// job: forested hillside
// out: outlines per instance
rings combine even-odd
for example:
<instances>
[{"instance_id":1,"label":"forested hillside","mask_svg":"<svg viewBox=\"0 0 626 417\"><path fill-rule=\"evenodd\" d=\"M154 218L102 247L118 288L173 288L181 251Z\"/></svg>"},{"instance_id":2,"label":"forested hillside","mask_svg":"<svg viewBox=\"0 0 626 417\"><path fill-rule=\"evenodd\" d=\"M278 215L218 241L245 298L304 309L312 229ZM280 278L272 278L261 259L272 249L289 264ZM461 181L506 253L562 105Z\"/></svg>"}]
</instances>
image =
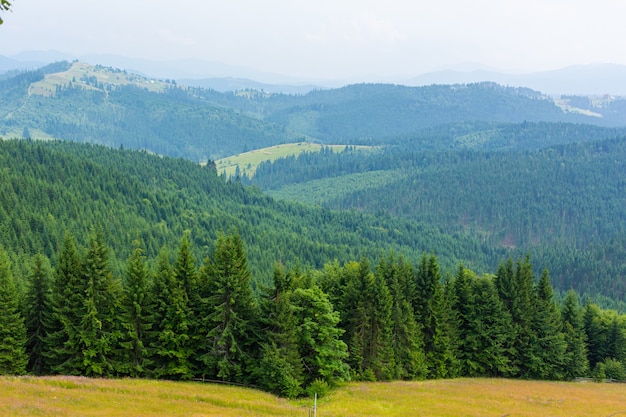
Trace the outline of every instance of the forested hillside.
<instances>
[{"instance_id":1,"label":"forested hillside","mask_svg":"<svg viewBox=\"0 0 626 417\"><path fill-rule=\"evenodd\" d=\"M526 137L512 136L503 123L541 122L560 123L584 123L601 126L625 126L626 122L623 100L615 99L593 110L577 112L558 104L551 98L529 89L504 87L492 83L446 86L410 87L394 85L363 84L328 90L313 91L304 95L273 94L255 91L220 92L177 85L173 80L153 80L118 69L79 63L60 62L37 70L14 75L0 81L0 135L11 137L54 138L146 150L164 155L204 161L287 142L311 140L327 144L367 144L406 143L426 149L459 147L524 148L539 137L529 130ZM572 141L563 130L543 124L538 136L555 135L555 140ZM567 103L586 105L584 101L568 98Z\"/></svg>"},{"instance_id":2,"label":"forested hillside","mask_svg":"<svg viewBox=\"0 0 626 417\"><path fill-rule=\"evenodd\" d=\"M311 153L260 165L251 182L268 190L271 195L336 209L355 209L376 214L389 214L435 226L444 232L470 235L493 247L507 247L519 253L530 252L541 265L550 268L557 288L565 290L571 287L620 299L626 295L624 284L626 269L624 257L626 222L626 183L624 179L626 155L626 138L591 141L528 151L489 152L413 152L407 147L387 148L375 154L364 154L352 151ZM589 139L606 131L582 128Z\"/></svg>"},{"instance_id":3,"label":"forested hillside","mask_svg":"<svg viewBox=\"0 0 626 417\"><path fill-rule=\"evenodd\" d=\"M2 166L0 188L0 236L5 249L16 256L29 256L39 252L53 259L66 229L78 236L86 236L92 226L102 225L107 243L113 248L115 272L121 269L120 259L125 259L135 238L144 242L147 255L155 256L162 246L172 247L188 229L199 259L204 259L219 231L238 230L247 245L252 270L260 282L269 282L275 260L319 267L334 258L344 261L362 256L376 257L384 251L393 249L414 260L424 252L447 253L442 262L447 268L463 262L479 270L493 267L507 254L503 250L497 254L473 239L445 235L428 226L387 216L377 217L356 212L339 212L276 201L256 190L218 176L213 168L200 166L187 160L161 157L138 151L109 149L104 147L71 143L13 140L0 142L0 162Z\"/></svg>"},{"instance_id":4,"label":"forested hillside","mask_svg":"<svg viewBox=\"0 0 626 417\"><path fill-rule=\"evenodd\" d=\"M282 126L263 121L222 105L215 104L209 99L218 93L200 89L183 89L170 82L160 82L156 90L150 80L136 76L130 76L125 71L66 63L65 72L49 74L50 69L23 73L0 83L0 134L10 137L21 137L26 130L32 138L50 137L109 146L148 150L159 154L199 161L204 161L274 144L295 141L301 137L289 132Z\"/></svg>"}]
</instances>

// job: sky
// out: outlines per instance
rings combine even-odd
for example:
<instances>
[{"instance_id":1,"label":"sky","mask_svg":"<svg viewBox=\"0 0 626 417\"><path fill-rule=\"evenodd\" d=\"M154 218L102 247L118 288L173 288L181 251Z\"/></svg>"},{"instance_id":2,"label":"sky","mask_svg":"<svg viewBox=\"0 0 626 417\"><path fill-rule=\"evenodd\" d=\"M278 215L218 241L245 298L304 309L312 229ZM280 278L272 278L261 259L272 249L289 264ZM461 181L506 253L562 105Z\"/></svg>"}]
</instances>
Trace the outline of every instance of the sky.
<instances>
[{"instance_id":1,"label":"sky","mask_svg":"<svg viewBox=\"0 0 626 417\"><path fill-rule=\"evenodd\" d=\"M5 22L0 28L0 55L11 56L21 52L54 50L71 54L112 54L155 60L166 60L195 58L300 78L324 79L410 76L442 69L468 69L485 68L514 73L534 72L592 63L626 64L626 0L414 0L410 1L330 0L106 0L13 0L12 12L3 14Z\"/></svg>"}]
</instances>

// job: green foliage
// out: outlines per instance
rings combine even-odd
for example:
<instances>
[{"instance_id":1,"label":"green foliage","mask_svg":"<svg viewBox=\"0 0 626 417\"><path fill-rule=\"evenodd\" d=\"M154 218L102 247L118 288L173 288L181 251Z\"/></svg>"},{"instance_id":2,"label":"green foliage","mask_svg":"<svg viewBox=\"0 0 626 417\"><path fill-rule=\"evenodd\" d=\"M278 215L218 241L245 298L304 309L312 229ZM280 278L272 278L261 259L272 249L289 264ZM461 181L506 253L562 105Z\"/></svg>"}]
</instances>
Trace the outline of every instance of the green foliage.
<instances>
[{"instance_id":1,"label":"green foliage","mask_svg":"<svg viewBox=\"0 0 626 417\"><path fill-rule=\"evenodd\" d=\"M24 319L19 309L18 294L14 281L10 266L10 262L7 254L3 248L0 252L0 374L5 375L20 375L25 373L28 360L28 356L26 352L26 328L24 324Z\"/></svg>"},{"instance_id":2,"label":"green foliage","mask_svg":"<svg viewBox=\"0 0 626 417\"><path fill-rule=\"evenodd\" d=\"M386 283L380 274L376 275L371 272L368 261L364 258L359 264L354 274L350 274L345 286L341 312L342 318L346 332L343 339L349 346L350 355L348 361L356 377L360 378L368 369L377 379L388 380L392 375L395 367L393 354L392 335L392 298Z\"/></svg>"},{"instance_id":3,"label":"green foliage","mask_svg":"<svg viewBox=\"0 0 626 417\"><path fill-rule=\"evenodd\" d=\"M316 380L321 379L331 386L336 383L350 380L349 368L345 361L348 357L347 345L340 338L345 331L338 327L340 320L339 314L333 308L326 295L319 287L315 285L309 288L296 288L293 292L293 299L294 310L297 317L297 330L299 350L303 365L306 370L304 386L308 386Z\"/></svg>"},{"instance_id":4,"label":"green foliage","mask_svg":"<svg viewBox=\"0 0 626 417\"><path fill-rule=\"evenodd\" d=\"M503 377L512 375L513 371L511 364L513 357L513 335L510 330L513 326L511 316L499 298L495 285L490 277L477 277L472 273L461 266L452 285L455 292L455 309L458 313L458 346L457 355L460 362L462 375L477 376Z\"/></svg>"},{"instance_id":5,"label":"green foliage","mask_svg":"<svg viewBox=\"0 0 626 417\"><path fill-rule=\"evenodd\" d=\"M122 372L134 377L144 376L151 365L149 346L149 336L154 323L154 313L155 303L150 288L152 284L150 275L143 251L138 242L135 242L135 247L127 262L124 290L124 296L122 302L123 332L121 336L120 345L124 350L123 363L130 367Z\"/></svg>"},{"instance_id":6,"label":"green foliage","mask_svg":"<svg viewBox=\"0 0 626 417\"><path fill-rule=\"evenodd\" d=\"M566 350L564 354L565 361L563 370L565 379L573 379L587 374L589 370L589 363L587 355L587 341L584 329L582 311L576 295L574 291L570 290L563 301L561 311L561 315L563 330L566 346Z\"/></svg>"},{"instance_id":7,"label":"green foliage","mask_svg":"<svg viewBox=\"0 0 626 417\"><path fill-rule=\"evenodd\" d=\"M7 0L0 0L0 11L6 11L10 10L11 7L11 3ZM4 22L2 18L0 16L0 25Z\"/></svg>"},{"instance_id":8,"label":"green foliage","mask_svg":"<svg viewBox=\"0 0 626 417\"><path fill-rule=\"evenodd\" d=\"M624 366L622 362L612 358L608 358L603 361L596 364L592 373L593 379L597 382L602 382L605 380L624 381L626 378L626 371Z\"/></svg>"},{"instance_id":9,"label":"green foliage","mask_svg":"<svg viewBox=\"0 0 626 417\"><path fill-rule=\"evenodd\" d=\"M626 378L626 371L622 362L612 358L608 358L602 363L596 366L602 366L605 378L618 381L624 381Z\"/></svg>"},{"instance_id":10,"label":"green foliage","mask_svg":"<svg viewBox=\"0 0 626 417\"><path fill-rule=\"evenodd\" d=\"M451 151L447 148L425 152L412 143L404 143L370 154L352 152L311 154L280 160L259 167L251 183L269 190L270 195L316 204L333 209L354 209L377 214L390 214L435 225L450 234L480 236L482 244L491 248L507 248L515 256L531 253L539 267L549 269L556 288L564 292L571 288L591 296L602 295L622 301L626 292L623 277L626 273L619 257L625 247L624 185L622 178L626 156L626 143L623 132L578 125L527 124L500 127L504 137L499 151ZM482 269L459 258L456 258L473 269ZM438 140L432 136L425 139L433 144ZM529 150L519 150L524 144ZM508 255L499 252L500 259ZM538 142L548 139L556 142ZM547 147L551 143L561 144Z\"/></svg>"},{"instance_id":11,"label":"green foliage","mask_svg":"<svg viewBox=\"0 0 626 417\"><path fill-rule=\"evenodd\" d=\"M156 301L153 328L150 339L150 347L153 351L153 358L154 366L151 373L158 378L189 380L193 377L190 359L193 353L189 341L189 317L190 313L187 294L184 290L182 284L176 280L173 269L170 264L167 250L163 249L158 256L154 277L153 292Z\"/></svg>"},{"instance_id":12,"label":"green foliage","mask_svg":"<svg viewBox=\"0 0 626 417\"><path fill-rule=\"evenodd\" d=\"M307 389L307 393L309 397L313 397L317 394L317 398L322 398L327 395L330 391L330 387L326 380L321 379L317 379L311 383Z\"/></svg>"},{"instance_id":13,"label":"green foliage","mask_svg":"<svg viewBox=\"0 0 626 417\"><path fill-rule=\"evenodd\" d=\"M207 258L207 263L204 268L203 284L207 286L204 292L209 295L204 301L202 327L206 333L200 358L205 366L203 374L226 381L246 382L252 373L251 365L256 358L255 352L258 347L257 323L258 311L250 283L251 272L248 268L247 258L242 241L238 233L228 235L220 234L211 259Z\"/></svg>"},{"instance_id":14,"label":"green foliage","mask_svg":"<svg viewBox=\"0 0 626 417\"><path fill-rule=\"evenodd\" d=\"M49 348L46 354L53 372L63 374L75 375L80 373L82 369L82 349L79 331L82 319L85 313L87 285L82 273L82 262L76 246L75 236L68 232L65 236L59 250L58 261L54 273L52 300L53 314L48 324L49 330L46 340Z\"/></svg>"},{"instance_id":15,"label":"green foliage","mask_svg":"<svg viewBox=\"0 0 626 417\"><path fill-rule=\"evenodd\" d=\"M29 355L29 359L27 369L30 372L38 375L50 372L44 353L47 349L45 338L48 331L48 324L53 313L52 308L52 296L49 265L48 260L39 254L34 258L29 276L29 280L27 290L24 301L24 312L25 324L27 331L27 343L26 348Z\"/></svg>"},{"instance_id":16,"label":"green foliage","mask_svg":"<svg viewBox=\"0 0 626 417\"><path fill-rule=\"evenodd\" d=\"M80 343L78 352L82 359L82 367L77 368L83 373L89 376L107 376L112 375L116 372L113 352L121 336L120 303L122 292L121 283L113 277L109 264L108 249L104 242L103 231L97 227L91 234L88 248L83 260L82 279L86 282L85 301L85 307L86 311L80 322L79 331Z\"/></svg>"}]
</instances>

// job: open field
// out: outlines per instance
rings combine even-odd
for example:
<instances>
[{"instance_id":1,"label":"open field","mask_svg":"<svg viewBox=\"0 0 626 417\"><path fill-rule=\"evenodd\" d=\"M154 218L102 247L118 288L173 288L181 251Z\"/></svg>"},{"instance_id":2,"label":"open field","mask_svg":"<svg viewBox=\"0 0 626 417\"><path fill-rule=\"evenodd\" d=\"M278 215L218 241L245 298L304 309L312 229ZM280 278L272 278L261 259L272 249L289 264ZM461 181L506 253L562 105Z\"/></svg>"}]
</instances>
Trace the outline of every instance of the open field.
<instances>
[{"instance_id":1,"label":"open field","mask_svg":"<svg viewBox=\"0 0 626 417\"><path fill-rule=\"evenodd\" d=\"M227 178L235 175L238 166L241 175L253 176L257 166L263 162L270 161L290 156L295 156L305 152L319 152L323 146L332 149L336 152L343 151L347 145L324 145L307 142L299 142L295 143L283 144L242 153L215 161L218 174L226 173ZM354 146L358 149L367 149L372 148L367 146Z\"/></svg>"},{"instance_id":2,"label":"open field","mask_svg":"<svg viewBox=\"0 0 626 417\"><path fill-rule=\"evenodd\" d=\"M29 94L49 96L53 96L57 86L65 87L72 82L88 89L97 89L85 83L81 80L84 77L91 77L96 79L100 83L115 85L126 85L133 84L154 92L161 92L165 90L167 84L161 81L153 80L123 71L114 71L108 68L96 67L89 64L78 62L74 62L68 70L60 73L48 74L43 80L33 83L29 90Z\"/></svg>"},{"instance_id":3,"label":"open field","mask_svg":"<svg viewBox=\"0 0 626 417\"><path fill-rule=\"evenodd\" d=\"M512 416L626 416L626 384L614 384L541 382L492 379L458 379L416 382L370 383L350 383L319 401L317 416L322 417L359 416L483 416L487 417ZM311 399L288 401L255 390L210 384L125 379L121 380L90 379L77 377L2 377L0 381L0 416L227 416L308 416Z\"/></svg>"}]
</instances>

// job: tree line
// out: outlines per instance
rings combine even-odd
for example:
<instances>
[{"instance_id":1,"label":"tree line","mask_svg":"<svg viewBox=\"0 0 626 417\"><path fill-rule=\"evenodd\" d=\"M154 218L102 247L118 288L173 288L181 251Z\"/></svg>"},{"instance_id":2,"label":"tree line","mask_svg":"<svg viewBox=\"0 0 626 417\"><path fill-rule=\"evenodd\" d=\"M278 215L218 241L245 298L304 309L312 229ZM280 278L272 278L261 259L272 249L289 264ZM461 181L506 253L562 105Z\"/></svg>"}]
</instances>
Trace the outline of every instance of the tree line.
<instances>
[{"instance_id":1,"label":"tree line","mask_svg":"<svg viewBox=\"0 0 626 417\"><path fill-rule=\"evenodd\" d=\"M34 256L23 291L16 285L7 253L0 251L0 374L55 374L112 377L123 376L180 380L211 380L255 386L287 397L323 392L346 380L382 380L466 377L498 377L563 380L585 377L624 379L626 352L626 317L591 303L581 306L575 292L569 291L560 304L555 301L548 271L536 276L529 258L503 261L494 275L479 275L461 265L453 276L442 276L437 257L425 253L417 266L392 253L381 255L374 266L369 258L344 263L332 262L319 269L276 263L270 284L253 292L245 245L236 230L219 234L214 246L199 267L186 232L174 254L164 248L154 260L147 259L139 241L134 245L121 277L113 274L110 264L111 256L101 227L92 227L86 248L80 248L69 231L58 248L58 260L54 266L42 255Z\"/></svg>"}]
</instances>

